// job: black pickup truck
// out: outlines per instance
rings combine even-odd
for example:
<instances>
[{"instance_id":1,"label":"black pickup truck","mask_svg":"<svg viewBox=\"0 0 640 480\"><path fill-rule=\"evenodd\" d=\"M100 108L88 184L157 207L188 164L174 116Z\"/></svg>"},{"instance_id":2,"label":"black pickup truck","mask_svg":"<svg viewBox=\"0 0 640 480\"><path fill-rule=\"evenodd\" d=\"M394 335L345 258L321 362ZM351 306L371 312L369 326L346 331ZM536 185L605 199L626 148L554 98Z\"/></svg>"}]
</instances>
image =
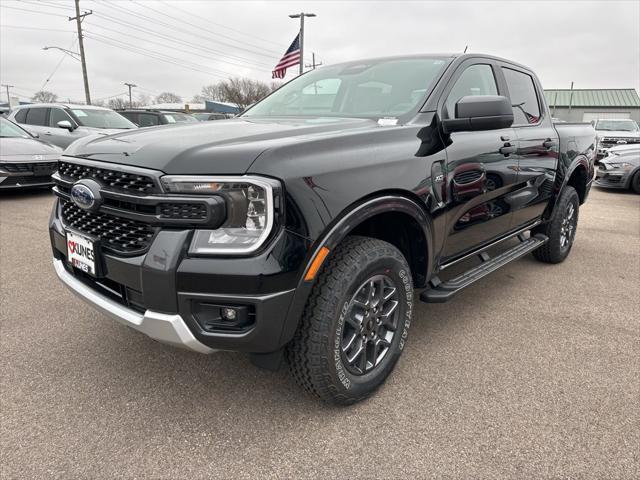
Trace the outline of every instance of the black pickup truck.
<instances>
[{"instance_id":1,"label":"black pickup truck","mask_svg":"<svg viewBox=\"0 0 640 480\"><path fill-rule=\"evenodd\" d=\"M579 207L587 198L594 173L595 133L589 124L553 124L538 79L529 68L500 58L470 54L409 56L357 61L317 69L292 80L239 117L215 122L152 128L78 140L65 151L54 179L57 198L49 224L56 274L72 290L103 313L157 340L204 353L220 350L246 351L258 366L275 369L286 359L296 380L309 391L330 402L345 404L364 399L387 378L408 341L415 295L424 302L442 302L498 268L530 252L540 261L557 264L568 256L575 236ZM449 273L473 261L463 272Z\"/></svg>"}]
</instances>

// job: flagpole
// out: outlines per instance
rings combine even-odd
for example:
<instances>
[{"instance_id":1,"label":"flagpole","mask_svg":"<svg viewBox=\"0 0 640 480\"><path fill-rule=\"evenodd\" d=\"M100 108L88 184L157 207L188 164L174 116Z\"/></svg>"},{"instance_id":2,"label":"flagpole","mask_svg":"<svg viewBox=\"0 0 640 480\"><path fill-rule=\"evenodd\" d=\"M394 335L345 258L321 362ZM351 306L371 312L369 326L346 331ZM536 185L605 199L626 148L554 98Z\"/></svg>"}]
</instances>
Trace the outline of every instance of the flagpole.
<instances>
[{"instance_id":1,"label":"flagpole","mask_svg":"<svg viewBox=\"0 0 640 480\"><path fill-rule=\"evenodd\" d=\"M303 74L304 70L304 17L314 17L317 15L313 13L306 13L302 12L298 14L292 14L288 16L291 18L300 18L300 31L299 33L300 49L299 75Z\"/></svg>"}]
</instances>

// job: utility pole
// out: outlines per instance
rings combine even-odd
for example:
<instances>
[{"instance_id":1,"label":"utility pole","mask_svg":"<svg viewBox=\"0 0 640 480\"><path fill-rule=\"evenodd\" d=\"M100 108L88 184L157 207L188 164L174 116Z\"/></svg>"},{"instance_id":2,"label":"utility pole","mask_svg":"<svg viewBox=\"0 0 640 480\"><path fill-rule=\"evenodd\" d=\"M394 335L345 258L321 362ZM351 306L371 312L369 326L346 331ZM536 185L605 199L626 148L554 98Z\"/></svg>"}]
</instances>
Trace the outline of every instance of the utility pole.
<instances>
[{"instance_id":1,"label":"utility pole","mask_svg":"<svg viewBox=\"0 0 640 480\"><path fill-rule=\"evenodd\" d=\"M7 103L8 107L12 107L11 106L10 94L9 89L14 87L13 85L3 84L1 86L6 88L7 99Z\"/></svg>"},{"instance_id":2,"label":"utility pole","mask_svg":"<svg viewBox=\"0 0 640 480\"><path fill-rule=\"evenodd\" d=\"M571 85L570 92L570 96L568 108L568 118L569 116L570 117L572 105L573 95L574 82L572 80ZM568 121L571 119L569 117L569 120Z\"/></svg>"},{"instance_id":3,"label":"utility pole","mask_svg":"<svg viewBox=\"0 0 640 480\"><path fill-rule=\"evenodd\" d=\"M304 70L304 17L316 17L316 14L312 13L306 13L302 12L298 14L292 14L288 16L291 18L300 18L300 52L299 75L303 74Z\"/></svg>"},{"instance_id":4,"label":"utility pole","mask_svg":"<svg viewBox=\"0 0 640 480\"><path fill-rule=\"evenodd\" d=\"M312 55L312 63L310 64L306 64L307 69L308 68L312 68L314 71L317 66L321 66L322 64L322 62L320 62L316 63L315 56L315 52L313 52Z\"/></svg>"},{"instance_id":5,"label":"utility pole","mask_svg":"<svg viewBox=\"0 0 640 480\"><path fill-rule=\"evenodd\" d=\"M83 42L82 27L81 23L84 18L85 17L92 14L92 10L85 12L81 15L80 12L79 0L75 0L75 5L76 17L68 17L70 21L76 20L80 56L82 67L86 104L91 106L91 101L88 80L85 55Z\"/></svg>"},{"instance_id":6,"label":"utility pole","mask_svg":"<svg viewBox=\"0 0 640 480\"><path fill-rule=\"evenodd\" d=\"M132 108L132 89L133 87L137 87L137 85L130 83L125 82L124 85L128 86L129 92L129 107Z\"/></svg>"}]
</instances>

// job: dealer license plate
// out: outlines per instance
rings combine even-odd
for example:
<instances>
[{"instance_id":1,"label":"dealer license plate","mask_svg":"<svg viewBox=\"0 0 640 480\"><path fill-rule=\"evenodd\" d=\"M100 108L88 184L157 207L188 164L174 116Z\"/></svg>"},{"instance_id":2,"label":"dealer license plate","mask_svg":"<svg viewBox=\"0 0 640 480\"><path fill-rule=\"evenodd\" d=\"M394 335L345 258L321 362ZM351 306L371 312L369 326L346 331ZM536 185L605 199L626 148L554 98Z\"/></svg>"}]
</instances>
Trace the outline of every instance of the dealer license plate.
<instances>
[{"instance_id":1,"label":"dealer license plate","mask_svg":"<svg viewBox=\"0 0 640 480\"><path fill-rule=\"evenodd\" d=\"M94 242L90 239L81 235L68 231L66 235L67 237L67 260L72 266L84 272L96 276L96 264Z\"/></svg>"}]
</instances>

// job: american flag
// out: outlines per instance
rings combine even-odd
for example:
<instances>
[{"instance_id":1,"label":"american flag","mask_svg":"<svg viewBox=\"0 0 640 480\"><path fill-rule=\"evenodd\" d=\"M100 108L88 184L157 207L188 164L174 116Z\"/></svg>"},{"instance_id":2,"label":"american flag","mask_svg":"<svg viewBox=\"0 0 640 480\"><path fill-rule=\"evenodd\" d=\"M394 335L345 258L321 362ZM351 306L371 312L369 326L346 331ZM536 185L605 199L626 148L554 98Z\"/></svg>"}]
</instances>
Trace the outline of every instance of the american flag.
<instances>
[{"instance_id":1,"label":"american flag","mask_svg":"<svg viewBox=\"0 0 640 480\"><path fill-rule=\"evenodd\" d=\"M289 47L272 72L272 78L284 78L286 73L287 68L300 64L300 34L298 34L293 41Z\"/></svg>"}]
</instances>

